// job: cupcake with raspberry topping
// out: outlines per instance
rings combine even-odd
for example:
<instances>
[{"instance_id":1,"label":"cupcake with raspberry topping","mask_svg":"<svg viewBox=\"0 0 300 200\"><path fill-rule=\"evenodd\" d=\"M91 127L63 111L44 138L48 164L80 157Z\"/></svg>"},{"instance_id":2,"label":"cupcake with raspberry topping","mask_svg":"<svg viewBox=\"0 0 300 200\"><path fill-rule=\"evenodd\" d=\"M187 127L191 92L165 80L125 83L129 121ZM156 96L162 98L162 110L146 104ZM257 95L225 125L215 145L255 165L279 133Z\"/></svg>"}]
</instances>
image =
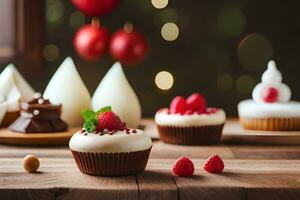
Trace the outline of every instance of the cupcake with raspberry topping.
<instances>
[{"instance_id":1,"label":"cupcake with raspberry topping","mask_svg":"<svg viewBox=\"0 0 300 200\"><path fill-rule=\"evenodd\" d=\"M282 76L280 72L277 68L275 63L272 59L271 61L269 61L267 70L263 73L262 78L262 82L256 85L252 93L253 99L243 100L238 105L238 110L240 122L242 126L246 129L256 130L277 131L300 131L300 103L295 101L290 101L291 95L291 90L286 84L282 83Z\"/></svg>"},{"instance_id":2,"label":"cupcake with raspberry topping","mask_svg":"<svg viewBox=\"0 0 300 200\"><path fill-rule=\"evenodd\" d=\"M146 166L152 145L151 138L141 130L127 128L125 123L123 123L119 117L113 112L110 106L103 108L96 112L86 109L82 110L81 114L84 119L84 123L83 128L73 135L69 143L70 148L77 165L80 171L86 174L101 176L119 176L135 174L144 171Z\"/></svg>"},{"instance_id":3,"label":"cupcake with raspberry topping","mask_svg":"<svg viewBox=\"0 0 300 200\"><path fill-rule=\"evenodd\" d=\"M157 125L158 131L160 138L163 142L174 144L189 145L199 145L219 143L222 135L222 131L226 118L225 112L221 109L212 107L207 107L206 101L202 95L198 93L194 93L186 99L181 96L176 96L172 101L169 108L165 108L159 109L156 113L155 117L155 121Z\"/></svg>"}]
</instances>

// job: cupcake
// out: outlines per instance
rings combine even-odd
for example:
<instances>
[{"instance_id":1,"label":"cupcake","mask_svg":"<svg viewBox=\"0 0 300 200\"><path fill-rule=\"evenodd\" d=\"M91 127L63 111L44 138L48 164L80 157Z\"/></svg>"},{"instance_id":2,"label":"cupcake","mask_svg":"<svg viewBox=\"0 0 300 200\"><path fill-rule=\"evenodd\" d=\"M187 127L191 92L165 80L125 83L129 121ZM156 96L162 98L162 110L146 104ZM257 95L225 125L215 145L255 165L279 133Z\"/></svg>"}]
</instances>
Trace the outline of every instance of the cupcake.
<instances>
[{"instance_id":1,"label":"cupcake","mask_svg":"<svg viewBox=\"0 0 300 200\"><path fill-rule=\"evenodd\" d=\"M119 117L112 111L110 106L103 108L96 112L85 108L81 113L84 120L83 128L73 135L69 143L70 148L77 165L79 169L82 173L99 176L119 176L135 174L144 171L147 163L152 145L151 138L141 130L127 128L125 123L123 123Z\"/></svg>"},{"instance_id":2,"label":"cupcake","mask_svg":"<svg viewBox=\"0 0 300 200\"><path fill-rule=\"evenodd\" d=\"M252 93L252 99L245 100L241 101L238 105L238 110L240 122L242 126L246 129L256 130L277 131L300 131L300 103L295 101L290 101L291 95L291 90L286 84L282 83L282 76L280 72L277 68L275 62L271 60L269 61L267 70L263 73L262 78L262 82L256 85Z\"/></svg>"},{"instance_id":3,"label":"cupcake","mask_svg":"<svg viewBox=\"0 0 300 200\"><path fill-rule=\"evenodd\" d=\"M157 126L160 139L164 142L173 144L192 145L212 144L217 143L220 141L224 124L226 119L225 113L222 109L211 107L206 107L206 101L203 96L198 93L194 93L186 99L184 97L180 96L175 97L172 101L169 108L164 108L160 109L156 112L155 119Z\"/></svg>"}]
</instances>

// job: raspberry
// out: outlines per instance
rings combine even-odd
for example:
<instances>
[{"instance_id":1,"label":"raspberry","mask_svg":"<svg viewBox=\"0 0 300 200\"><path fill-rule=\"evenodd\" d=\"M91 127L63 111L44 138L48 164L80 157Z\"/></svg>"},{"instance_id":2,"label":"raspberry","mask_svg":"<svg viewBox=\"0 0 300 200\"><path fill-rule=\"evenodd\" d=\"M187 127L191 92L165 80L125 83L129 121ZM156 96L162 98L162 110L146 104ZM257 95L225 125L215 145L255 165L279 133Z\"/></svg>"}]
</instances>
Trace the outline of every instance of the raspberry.
<instances>
[{"instance_id":1,"label":"raspberry","mask_svg":"<svg viewBox=\"0 0 300 200\"><path fill-rule=\"evenodd\" d=\"M187 106L185 98L181 96L176 96L172 101L170 105L170 113L175 114L175 113L184 114L184 113L187 109Z\"/></svg>"},{"instance_id":2,"label":"raspberry","mask_svg":"<svg viewBox=\"0 0 300 200\"><path fill-rule=\"evenodd\" d=\"M189 115L191 115L195 112L193 110L189 109L187 110L186 110L184 114Z\"/></svg>"},{"instance_id":3,"label":"raspberry","mask_svg":"<svg viewBox=\"0 0 300 200\"><path fill-rule=\"evenodd\" d=\"M278 90L276 88L270 87L264 92L263 96L263 100L268 103L272 103L277 101L278 99Z\"/></svg>"},{"instance_id":4,"label":"raspberry","mask_svg":"<svg viewBox=\"0 0 300 200\"><path fill-rule=\"evenodd\" d=\"M123 130L127 127L126 126L116 114L111 111L107 111L109 112L104 112L104 113L98 116L98 123L96 127L96 131L98 132L102 132L105 129L110 130L108 131Z\"/></svg>"},{"instance_id":5,"label":"raspberry","mask_svg":"<svg viewBox=\"0 0 300 200\"><path fill-rule=\"evenodd\" d=\"M218 173L222 172L224 168L224 164L221 158L217 155L213 155L209 157L205 163L203 168L208 172L213 173Z\"/></svg>"},{"instance_id":6,"label":"raspberry","mask_svg":"<svg viewBox=\"0 0 300 200\"><path fill-rule=\"evenodd\" d=\"M176 160L173 166L173 170L174 174L178 175L179 176L192 176L194 172L194 165L192 161L189 158L185 157L180 157L180 158Z\"/></svg>"},{"instance_id":7,"label":"raspberry","mask_svg":"<svg viewBox=\"0 0 300 200\"><path fill-rule=\"evenodd\" d=\"M187 98L186 102L188 107L188 109L190 109L198 113L202 113L205 112L206 108L206 101L204 97L200 94L199 93L195 93L191 95Z\"/></svg>"}]
</instances>

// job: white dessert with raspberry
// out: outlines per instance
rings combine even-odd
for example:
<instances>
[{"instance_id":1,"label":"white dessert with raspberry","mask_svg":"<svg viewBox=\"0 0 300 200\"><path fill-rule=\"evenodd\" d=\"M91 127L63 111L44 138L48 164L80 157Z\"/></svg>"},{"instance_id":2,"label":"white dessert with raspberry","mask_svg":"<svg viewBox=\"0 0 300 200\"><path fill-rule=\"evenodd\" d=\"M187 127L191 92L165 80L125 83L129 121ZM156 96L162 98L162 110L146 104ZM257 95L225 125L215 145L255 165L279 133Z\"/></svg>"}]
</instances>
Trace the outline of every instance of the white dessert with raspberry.
<instances>
[{"instance_id":1,"label":"white dessert with raspberry","mask_svg":"<svg viewBox=\"0 0 300 200\"><path fill-rule=\"evenodd\" d=\"M206 105L206 101L202 95L198 93L194 93L186 99L184 97L178 96L173 99L170 105L170 108L163 108L158 110L155 115L155 120L161 140L167 143L189 145L211 144L216 143L220 141L222 132L223 126L226 120L226 116L224 110L219 108L207 107Z\"/></svg>"},{"instance_id":2,"label":"white dessert with raspberry","mask_svg":"<svg viewBox=\"0 0 300 200\"><path fill-rule=\"evenodd\" d=\"M26 102L30 101L35 92L34 90L22 76L13 64L9 64L2 72L0 75L0 94L2 98L1 111L1 112L5 112L5 116L4 114L2 121L1 119L1 126L7 126L11 124L17 117L18 119L20 108L20 101Z\"/></svg>"},{"instance_id":3,"label":"white dessert with raspberry","mask_svg":"<svg viewBox=\"0 0 300 200\"><path fill-rule=\"evenodd\" d=\"M250 99L242 101L238 104L238 110L240 121L243 127L247 129L259 130L280 131L287 131L300 130L300 103L295 101L290 101L291 95L291 90L286 84L282 83L282 76L280 72L277 68L275 62L271 60L269 61L267 70L263 73L262 78L262 82L256 85L252 93L253 99Z\"/></svg>"},{"instance_id":4,"label":"white dessert with raspberry","mask_svg":"<svg viewBox=\"0 0 300 200\"><path fill-rule=\"evenodd\" d=\"M44 93L43 96L45 99L49 99L53 104L62 104L62 113L61 118L70 126L79 126L83 123L80 113L81 109L86 108L91 108L91 98L90 94L88 90L84 84L78 72L72 59L68 56L63 62L57 70L48 84Z\"/></svg>"},{"instance_id":5,"label":"white dessert with raspberry","mask_svg":"<svg viewBox=\"0 0 300 200\"><path fill-rule=\"evenodd\" d=\"M97 110L102 107L109 105L111 105L114 112L120 116L121 120L125 122L128 126L133 128L137 128L140 122L141 118L141 107L137 96L130 85L125 75L121 65L119 62L116 62L110 69L106 74L95 91L92 98L92 106L93 110Z\"/></svg>"},{"instance_id":6,"label":"white dessert with raspberry","mask_svg":"<svg viewBox=\"0 0 300 200\"><path fill-rule=\"evenodd\" d=\"M142 130L127 128L126 124L113 112L111 106L102 108L96 112L85 108L81 113L84 119L84 124L82 129L73 135L69 143L69 146L79 169L84 173L95 175L111 176L135 174L144 170L146 166L152 145L152 142L150 136L146 135Z\"/></svg>"}]
</instances>

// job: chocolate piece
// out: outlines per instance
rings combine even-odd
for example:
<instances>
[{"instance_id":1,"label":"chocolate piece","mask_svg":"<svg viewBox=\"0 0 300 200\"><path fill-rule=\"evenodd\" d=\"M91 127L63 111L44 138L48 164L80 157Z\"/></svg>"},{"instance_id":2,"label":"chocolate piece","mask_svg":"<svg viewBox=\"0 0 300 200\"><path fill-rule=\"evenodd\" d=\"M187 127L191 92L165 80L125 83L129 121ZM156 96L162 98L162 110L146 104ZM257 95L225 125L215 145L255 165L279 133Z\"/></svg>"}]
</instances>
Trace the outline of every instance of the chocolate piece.
<instances>
[{"instance_id":1,"label":"chocolate piece","mask_svg":"<svg viewBox=\"0 0 300 200\"><path fill-rule=\"evenodd\" d=\"M39 96L27 103L21 103L21 108L20 115L9 127L9 129L16 132L31 133L40 133L59 132L67 130L67 124L60 118L62 105L54 105L50 103L50 101Z\"/></svg>"}]
</instances>

